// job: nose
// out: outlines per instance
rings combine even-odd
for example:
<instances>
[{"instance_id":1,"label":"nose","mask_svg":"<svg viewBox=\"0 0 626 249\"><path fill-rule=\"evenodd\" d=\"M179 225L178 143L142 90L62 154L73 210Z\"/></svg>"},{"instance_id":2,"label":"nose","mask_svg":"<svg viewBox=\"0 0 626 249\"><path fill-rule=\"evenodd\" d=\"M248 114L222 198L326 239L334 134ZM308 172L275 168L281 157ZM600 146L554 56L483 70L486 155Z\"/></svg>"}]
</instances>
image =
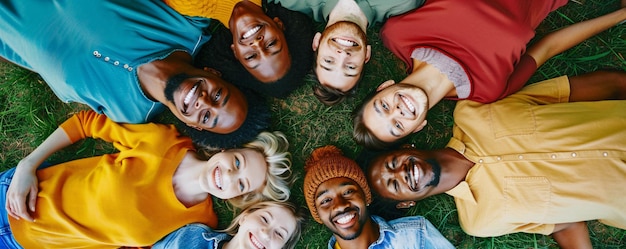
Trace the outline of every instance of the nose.
<instances>
[{"instance_id":1,"label":"nose","mask_svg":"<svg viewBox=\"0 0 626 249\"><path fill-rule=\"evenodd\" d=\"M201 95L197 100L194 106L197 109L204 107L212 107L216 104L214 102L209 99L208 100L208 95L207 93L203 91L201 94Z\"/></svg>"},{"instance_id":2,"label":"nose","mask_svg":"<svg viewBox=\"0 0 626 249\"><path fill-rule=\"evenodd\" d=\"M340 196L340 197L335 198L334 207L334 209L338 211L342 211L349 207L349 202L344 198Z\"/></svg>"},{"instance_id":3,"label":"nose","mask_svg":"<svg viewBox=\"0 0 626 249\"><path fill-rule=\"evenodd\" d=\"M269 235L270 229L266 228L267 227L262 227L259 234L259 239L263 241L269 241Z\"/></svg>"},{"instance_id":4,"label":"nose","mask_svg":"<svg viewBox=\"0 0 626 249\"><path fill-rule=\"evenodd\" d=\"M258 42L259 44L263 39L264 38L263 35L259 35L257 36L251 41L249 45L252 46L259 46Z\"/></svg>"}]
</instances>

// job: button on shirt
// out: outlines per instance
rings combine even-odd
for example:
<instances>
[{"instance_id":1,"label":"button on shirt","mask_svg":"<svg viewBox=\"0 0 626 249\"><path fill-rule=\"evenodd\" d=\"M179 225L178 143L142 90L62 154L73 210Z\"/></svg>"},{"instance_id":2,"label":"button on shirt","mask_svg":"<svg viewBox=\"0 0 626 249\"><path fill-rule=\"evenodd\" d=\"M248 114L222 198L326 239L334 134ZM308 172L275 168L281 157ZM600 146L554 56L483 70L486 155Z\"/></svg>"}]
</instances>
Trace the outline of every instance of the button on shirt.
<instances>
[{"instance_id":1,"label":"button on shirt","mask_svg":"<svg viewBox=\"0 0 626 249\"><path fill-rule=\"evenodd\" d=\"M129 1L121 0L87 1L48 1L10 0L0 2L0 56L38 73L62 101L82 103L118 122L137 123L144 123L166 108L161 103L152 101L145 96L139 84L136 68L145 63L164 58L174 51L184 51L194 56L199 47L211 37L202 34L202 28L209 25L211 19L184 17L159 0L147 0Z\"/></svg>"},{"instance_id":2,"label":"button on shirt","mask_svg":"<svg viewBox=\"0 0 626 249\"><path fill-rule=\"evenodd\" d=\"M517 93L500 101L485 105L467 100L458 102L454 114L455 124L452 138L447 146L457 151L476 164L470 169L464 181L447 193L454 196L462 228L469 234L477 236L496 236L517 232L551 234L554 229L554 224L590 220L597 220L608 225L626 229L626 199L623 195L626 183L626 101L567 102L569 97L569 83L566 76L529 85Z\"/></svg>"}]
</instances>

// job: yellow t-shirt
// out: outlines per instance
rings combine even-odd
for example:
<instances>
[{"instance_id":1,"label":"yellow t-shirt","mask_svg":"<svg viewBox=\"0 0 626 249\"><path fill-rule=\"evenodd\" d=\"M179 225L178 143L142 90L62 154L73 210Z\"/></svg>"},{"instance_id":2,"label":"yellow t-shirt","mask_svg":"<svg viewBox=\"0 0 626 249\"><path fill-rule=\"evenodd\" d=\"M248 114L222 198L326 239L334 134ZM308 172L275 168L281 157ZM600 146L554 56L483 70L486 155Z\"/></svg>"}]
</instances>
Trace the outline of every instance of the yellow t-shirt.
<instances>
[{"instance_id":1,"label":"yellow t-shirt","mask_svg":"<svg viewBox=\"0 0 626 249\"><path fill-rule=\"evenodd\" d=\"M80 159L56 165L36 171L39 182L39 191L33 216L37 222L31 222L9 218L11 229L17 242L25 248L117 248L121 246L146 246L151 245L169 233L188 223L199 222L215 228L217 224L217 217L213 209L211 197L199 204L188 208L178 201L173 189L172 180L173 174L186 153L194 148L189 138L180 136L174 126L158 124L118 124L99 114L92 111L79 113L61 125L72 142L87 137L99 138L113 143L119 153Z\"/></svg>"},{"instance_id":2,"label":"yellow t-shirt","mask_svg":"<svg viewBox=\"0 0 626 249\"><path fill-rule=\"evenodd\" d=\"M214 0L210 1L206 0L162 0L168 5L183 15L192 16L197 16L215 19L219 21L228 28L229 26L229 20L234 7L240 0ZM252 0L250 1L261 7L261 0Z\"/></svg>"}]
</instances>

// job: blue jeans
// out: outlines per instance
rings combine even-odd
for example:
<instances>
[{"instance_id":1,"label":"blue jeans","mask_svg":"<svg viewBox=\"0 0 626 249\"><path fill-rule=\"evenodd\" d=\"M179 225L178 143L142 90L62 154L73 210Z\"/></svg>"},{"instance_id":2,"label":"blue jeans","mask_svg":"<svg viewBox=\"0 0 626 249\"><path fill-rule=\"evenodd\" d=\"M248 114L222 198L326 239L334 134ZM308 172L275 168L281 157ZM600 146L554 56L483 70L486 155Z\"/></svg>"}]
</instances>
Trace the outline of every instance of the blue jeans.
<instances>
[{"instance_id":1,"label":"blue jeans","mask_svg":"<svg viewBox=\"0 0 626 249\"><path fill-rule=\"evenodd\" d=\"M5 248L22 249L13 236L10 228L7 211L5 207L6 199L6 193L8 189L10 184L16 168L13 168L1 173L0 174L0 206L1 204L0 213L0 248Z\"/></svg>"}]
</instances>

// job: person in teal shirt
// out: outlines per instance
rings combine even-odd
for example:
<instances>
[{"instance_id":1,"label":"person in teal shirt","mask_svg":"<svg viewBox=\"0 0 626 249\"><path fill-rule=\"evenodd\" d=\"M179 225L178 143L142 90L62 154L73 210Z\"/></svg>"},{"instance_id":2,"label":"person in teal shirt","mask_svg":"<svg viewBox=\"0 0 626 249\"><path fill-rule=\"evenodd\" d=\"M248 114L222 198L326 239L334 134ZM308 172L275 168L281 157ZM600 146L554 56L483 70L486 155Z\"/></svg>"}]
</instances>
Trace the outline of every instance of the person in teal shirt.
<instances>
[{"instance_id":1,"label":"person in teal shirt","mask_svg":"<svg viewBox=\"0 0 626 249\"><path fill-rule=\"evenodd\" d=\"M116 0L94 1L50 1L11 0L0 3L0 57L39 74L62 101L82 103L118 122L129 123L143 123L148 122L167 107L180 120L193 128L219 134L228 134L240 128L247 116L248 104L245 95L237 88L221 79L214 71L200 69L193 66L193 59L202 45L211 38L202 30L210 25L211 19L196 17L188 17L181 15L161 1L155 0L126 1Z\"/></svg>"}]
</instances>

